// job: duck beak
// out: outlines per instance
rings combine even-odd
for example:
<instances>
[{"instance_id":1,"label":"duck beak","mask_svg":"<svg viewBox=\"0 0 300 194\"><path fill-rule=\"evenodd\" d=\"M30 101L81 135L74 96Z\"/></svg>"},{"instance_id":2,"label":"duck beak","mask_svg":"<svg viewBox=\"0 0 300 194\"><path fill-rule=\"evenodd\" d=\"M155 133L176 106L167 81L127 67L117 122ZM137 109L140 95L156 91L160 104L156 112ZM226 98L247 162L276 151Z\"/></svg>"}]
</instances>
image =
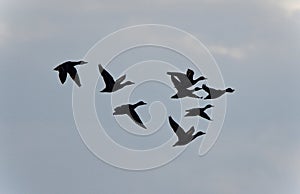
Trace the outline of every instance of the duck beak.
<instances>
[{"instance_id":1,"label":"duck beak","mask_svg":"<svg viewBox=\"0 0 300 194\"><path fill-rule=\"evenodd\" d=\"M116 112L113 112L113 115L116 115Z\"/></svg>"}]
</instances>

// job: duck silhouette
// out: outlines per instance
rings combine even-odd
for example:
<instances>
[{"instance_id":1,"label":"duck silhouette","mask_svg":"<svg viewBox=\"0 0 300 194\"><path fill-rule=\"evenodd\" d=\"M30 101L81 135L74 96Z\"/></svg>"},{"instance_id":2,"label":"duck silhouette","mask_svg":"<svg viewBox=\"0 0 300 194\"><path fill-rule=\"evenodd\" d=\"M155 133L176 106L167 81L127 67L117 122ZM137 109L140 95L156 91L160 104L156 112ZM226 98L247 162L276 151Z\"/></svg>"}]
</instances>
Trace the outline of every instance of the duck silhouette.
<instances>
[{"instance_id":1,"label":"duck silhouette","mask_svg":"<svg viewBox=\"0 0 300 194\"><path fill-rule=\"evenodd\" d=\"M193 125L186 133L183 128L176 123L170 115L169 118L169 123L173 130L177 136L178 137L178 141L172 147L185 145L191 142L198 137L205 134L204 132L200 131L199 131L195 134L194 135L195 130Z\"/></svg>"},{"instance_id":2,"label":"duck silhouette","mask_svg":"<svg viewBox=\"0 0 300 194\"><path fill-rule=\"evenodd\" d=\"M213 105L209 104L204 107L202 108L195 108L187 110L186 109L187 115L186 113L185 117L195 116L199 116L210 121L212 121L210 117L206 114L208 113L205 113L205 110L209 108L214 107Z\"/></svg>"},{"instance_id":3,"label":"duck silhouette","mask_svg":"<svg viewBox=\"0 0 300 194\"><path fill-rule=\"evenodd\" d=\"M233 93L235 90L231 88L228 88L224 90L211 88L207 86L204 84L203 83L202 88L203 90L209 94L203 99L215 99L221 96L226 93Z\"/></svg>"},{"instance_id":4,"label":"duck silhouette","mask_svg":"<svg viewBox=\"0 0 300 194\"><path fill-rule=\"evenodd\" d=\"M138 115L135 110L138 106L144 105L148 104L142 101L140 101L135 104L128 104L122 105L118 107L115 108L114 111L113 115L128 115L136 124L145 129L147 128L145 126Z\"/></svg>"},{"instance_id":5,"label":"duck silhouette","mask_svg":"<svg viewBox=\"0 0 300 194\"><path fill-rule=\"evenodd\" d=\"M111 93L121 89L126 86L134 84L135 83L131 81L127 81L123 83L121 83L125 80L126 76L127 75L124 75L119 78L115 81L114 79L108 71L103 68L101 64L98 65L101 76L102 76L106 86L105 87L104 89L99 92L104 92Z\"/></svg>"},{"instance_id":6,"label":"duck silhouette","mask_svg":"<svg viewBox=\"0 0 300 194\"><path fill-rule=\"evenodd\" d=\"M194 79L194 71L190 69L188 69L186 73L176 72L167 72L168 75L175 76L181 83L182 87L188 88L194 85L200 81L208 79L203 76L201 76L196 79Z\"/></svg>"},{"instance_id":7,"label":"duck silhouette","mask_svg":"<svg viewBox=\"0 0 300 194\"><path fill-rule=\"evenodd\" d=\"M80 81L79 76L75 67L77 65L82 65L88 63L84 61L67 61L59 65L52 70L60 72L59 73L59 77L62 84L64 84L66 80L67 76L68 73L70 76L74 81L77 85L79 88L81 85Z\"/></svg>"},{"instance_id":8,"label":"duck silhouette","mask_svg":"<svg viewBox=\"0 0 300 194\"><path fill-rule=\"evenodd\" d=\"M171 98L175 99L187 97L197 98L201 98L193 93L193 92L201 90L202 88L197 87L193 89L188 89L182 85L180 81L176 78L174 77L176 76L171 76L171 80L173 84L177 91L177 93L171 97Z\"/></svg>"}]
</instances>

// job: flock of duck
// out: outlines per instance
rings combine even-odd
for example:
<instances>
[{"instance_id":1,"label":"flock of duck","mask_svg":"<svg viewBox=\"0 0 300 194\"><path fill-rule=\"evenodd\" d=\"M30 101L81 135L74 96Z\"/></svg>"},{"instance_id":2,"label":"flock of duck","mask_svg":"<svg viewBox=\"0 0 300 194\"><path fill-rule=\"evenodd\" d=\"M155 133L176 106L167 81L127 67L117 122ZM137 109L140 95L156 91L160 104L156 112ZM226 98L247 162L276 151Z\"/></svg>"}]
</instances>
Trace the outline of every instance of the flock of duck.
<instances>
[{"instance_id":1,"label":"flock of duck","mask_svg":"<svg viewBox=\"0 0 300 194\"><path fill-rule=\"evenodd\" d=\"M171 76L171 80L174 86L177 91L177 93L170 98L175 99L184 98L186 97L204 99L204 100L211 99L215 99L222 96L226 93L231 93L235 90L231 88L223 89L216 89L209 87L206 84L202 84L202 88L198 87L191 88L199 82L208 79L203 76L201 76L194 80L194 70L188 69L186 73L178 72L167 72L167 75ZM99 92L111 93L117 91L127 86L134 84L134 82L130 81L125 81L127 75L124 75L115 80L110 73L99 64L98 67L105 84L105 88ZM179 140L172 146L180 146L185 145L189 143L198 137L204 135L206 132L199 131L195 133L195 129L193 125L187 132L170 116L169 117L169 123L171 127L177 136ZM80 88L81 83L75 66L79 65L83 65L88 62L82 61L68 61L61 64L54 68L55 71L58 71L60 80L63 85L66 80L68 74ZM125 115L129 116L134 123L145 129L146 127L135 110L137 107L148 104L142 101L140 101L134 104L127 104L119 106L114 109L113 115ZM194 108L187 110L185 117L191 117L198 116L209 121L213 121L205 111L210 108L214 107L213 105L209 104L204 107L200 108ZM200 97L194 93L199 90L204 90L207 94L206 98Z\"/></svg>"}]
</instances>

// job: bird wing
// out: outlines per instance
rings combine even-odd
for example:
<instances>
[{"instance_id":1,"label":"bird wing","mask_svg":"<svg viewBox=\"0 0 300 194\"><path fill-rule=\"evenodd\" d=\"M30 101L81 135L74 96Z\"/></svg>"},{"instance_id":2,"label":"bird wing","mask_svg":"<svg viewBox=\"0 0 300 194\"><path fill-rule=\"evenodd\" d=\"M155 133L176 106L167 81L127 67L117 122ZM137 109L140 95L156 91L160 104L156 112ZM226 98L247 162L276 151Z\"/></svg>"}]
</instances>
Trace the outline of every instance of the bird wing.
<instances>
[{"instance_id":1,"label":"bird wing","mask_svg":"<svg viewBox=\"0 0 300 194\"><path fill-rule=\"evenodd\" d=\"M170 127L171 126L173 130L176 134L178 138L179 139L184 138L182 137L186 136L186 134L183 129L182 127L181 127L175 122L171 116L169 118Z\"/></svg>"},{"instance_id":2,"label":"bird wing","mask_svg":"<svg viewBox=\"0 0 300 194\"><path fill-rule=\"evenodd\" d=\"M189 131L188 130L186 134L192 136L192 135L195 131L195 130L194 126L192 126Z\"/></svg>"},{"instance_id":3,"label":"bird wing","mask_svg":"<svg viewBox=\"0 0 300 194\"><path fill-rule=\"evenodd\" d=\"M135 123L142 127L146 129L145 125L143 123L138 115L134 109L130 109L130 115L129 115L131 118L132 119L136 122Z\"/></svg>"},{"instance_id":4,"label":"bird wing","mask_svg":"<svg viewBox=\"0 0 300 194\"><path fill-rule=\"evenodd\" d=\"M68 72L72 79L75 79L77 72L77 70L73 67L71 67L67 69Z\"/></svg>"},{"instance_id":5,"label":"bird wing","mask_svg":"<svg viewBox=\"0 0 300 194\"><path fill-rule=\"evenodd\" d=\"M209 87L204 84L203 83L202 88L203 90L207 92L210 96L211 97L207 99L214 99L224 94L225 92L225 90L216 89L212 88Z\"/></svg>"},{"instance_id":6,"label":"bird wing","mask_svg":"<svg viewBox=\"0 0 300 194\"><path fill-rule=\"evenodd\" d=\"M202 84L202 88L205 92L210 93L210 88L208 87L204 84Z\"/></svg>"},{"instance_id":7,"label":"bird wing","mask_svg":"<svg viewBox=\"0 0 300 194\"><path fill-rule=\"evenodd\" d=\"M124 75L120 77L115 81L119 83L120 83L125 80L126 76L127 75Z\"/></svg>"},{"instance_id":8,"label":"bird wing","mask_svg":"<svg viewBox=\"0 0 300 194\"><path fill-rule=\"evenodd\" d=\"M178 72L167 72L168 75L175 76L180 76L184 75L185 77L185 74Z\"/></svg>"},{"instance_id":9,"label":"bird wing","mask_svg":"<svg viewBox=\"0 0 300 194\"><path fill-rule=\"evenodd\" d=\"M202 89L208 93L213 94L220 94L218 93L223 92L223 90L216 89L209 87L204 84L202 85Z\"/></svg>"},{"instance_id":10,"label":"bird wing","mask_svg":"<svg viewBox=\"0 0 300 194\"><path fill-rule=\"evenodd\" d=\"M70 67L68 70L68 72L71 77L78 86L80 87L81 85L79 77L77 71L74 67Z\"/></svg>"},{"instance_id":11,"label":"bird wing","mask_svg":"<svg viewBox=\"0 0 300 194\"><path fill-rule=\"evenodd\" d=\"M211 120L211 118L207 115L208 114L204 112L200 112L200 116L203 118L208 119L206 120Z\"/></svg>"},{"instance_id":12,"label":"bird wing","mask_svg":"<svg viewBox=\"0 0 300 194\"><path fill-rule=\"evenodd\" d=\"M183 90L184 89L186 88L182 87L182 85L180 81L178 79L173 76L171 76L171 80L175 88L179 91Z\"/></svg>"},{"instance_id":13,"label":"bird wing","mask_svg":"<svg viewBox=\"0 0 300 194\"><path fill-rule=\"evenodd\" d=\"M64 69L60 69L62 70L59 70L59 77L62 84L66 81L67 73Z\"/></svg>"},{"instance_id":14,"label":"bird wing","mask_svg":"<svg viewBox=\"0 0 300 194\"><path fill-rule=\"evenodd\" d=\"M78 74L77 73L74 79L73 78L74 81L77 85L79 88L81 86L80 79Z\"/></svg>"},{"instance_id":15,"label":"bird wing","mask_svg":"<svg viewBox=\"0 0 300 194\"><path fill-rule=\"evenodd\" d=\"M113 87L115 83L114 79L113 78L108 71L105 70L101 65L100 63L99 66L98 64L100 74L101 74L106 85L106 87L113 88Z\"/></svg>"},{"instance_id":16,"label":"bird wing","mask_svg":"<svg viewBox=\"0 0 300 194\"><path fill-rule=\"evenodd\" d=\"M193 80L194 72L193 70L189 69L187 69L186 76L191 80Z\"/></svg>"}]
</instances>

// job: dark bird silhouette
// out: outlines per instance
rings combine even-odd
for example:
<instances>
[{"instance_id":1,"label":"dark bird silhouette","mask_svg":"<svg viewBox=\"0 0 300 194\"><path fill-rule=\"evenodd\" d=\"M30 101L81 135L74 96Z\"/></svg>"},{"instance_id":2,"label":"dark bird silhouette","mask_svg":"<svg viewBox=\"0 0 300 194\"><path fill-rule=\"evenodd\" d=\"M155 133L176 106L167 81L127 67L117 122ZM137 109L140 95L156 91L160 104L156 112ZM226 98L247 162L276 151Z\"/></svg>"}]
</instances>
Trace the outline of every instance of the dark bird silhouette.
<instances>
[{"instance_id":1,"label":"dark bird silhouette","mask_svg":"<svg viewBox=\"0 0 300 194\"><path fill-rule=\"evenodd\" d=\"M68 61L61 64L54 68L54 70L59 72L59 77L62 84L64 84L66 80L67 76L68 73L70 76L78 86L79 88L81 85L80 81L79 76L75 67L77 65L82 65L88 63L84 61Z\"/></svg>"},{"instance_id":2,"label":"dark bird silhouette","mask_svg":"<svg viewBox=\"0 0 300 194\"><path fill-rule=\"evenodd\" d=\"M196 134L192 134L195 132L194 126L191 127L189 131L185 132L183 128L178 125L173 119L170 115L169 117L169 121L170 125L171 126L173 130L176 134L178 138L178 141L172 146L180 146L185 145L189 143L198 137L205 134L204 132L200 131L199 130Z\"/></svg>"},{"instance_id":3,"label":"dark bird silhouette","mask_svg":"<svg viewBox=\"0 0 300 194\"><path fill-rule=\"evenodd\" d=\"M204 80L208 79L203 76L201 76L196 79L194 79L194 71L190 69L188 69L186 73L186 74L179 72L167 72L168 75L175 76L181 83L182 87L188 88L194 85L198 82Z\"/></svg>"},{"instance_id":4,"label":"dark bird silhouette","mask_svg":"<svg viewBox=\"0 0 300 194\"><path fill-rule=\"evenodd\" d=\"M213 105L209 104L204 107L202 108L195 108L187 110L186 109L187 115L186 113L185 117L192 116L199 116L205 119L212 121L210 117L206 114L208 113L205 113L205 110L209 108L214 107Z\"/></svg>"},{"instance_id":5,"label":"dark bird silhouette","mask_svg":"<svg viewBox=\"0 0 300 194\"><path fill-rule=\"evenodd\" d=\"M173 84L177 91L177 93L170 98L172 98L176 99L181 98L188 97L197 98L201 98L193 93L193 92L201 90L202 88L197 87L193 89L188 89L182 85L180 81L176 78L174 77L176 76L171 76L171 80Z\"/></svg>"},{"instance_id":6,"label":"dark bird silhouette","mask_svg":"<svg viewBox=\"0 0 300 194\"><path fill-rule=\"evenodd\" d=\"M204 84L203 83L202 88L203 90L209 94L203 99L215 99L221 96L226 93L233 93L235 90L231 88L228 88L224 90L211 88L207 86Z\"/></svg>"},{"instance_id":7,"label":"dark bird silhouette","mask_svg":"<svg viewBox=\"0 0 300 194\"><path fill-rule=\"evenodd\" d=\"M111 76L109 72L104 69L100 63L99 66L99 70L102 76L106 86L105 87L101 92L106 92L111 93L121 89L126 86L134 84L134 82L128 81L124 82L126 83L121 83L125 80L126 76L127 75L124 75L119 78L115 81L113 77Z\"/></svg>"},{"instance_id":8,"label":"dark bird silhouette","mask_svg":"<svg viewBox=\"0 0 300 194\"><path fill-rule=\"evenodd\" d=\"M138 115L135 110L138 106L144 105L148 104L142 101L137 102L139 103L133 104L128 104L122 105L118 107L115 108L114 111L113 115L127 115L137 124L143 128L146 129L145 125L143 123Z\"/></svg>"}]
</instances>

